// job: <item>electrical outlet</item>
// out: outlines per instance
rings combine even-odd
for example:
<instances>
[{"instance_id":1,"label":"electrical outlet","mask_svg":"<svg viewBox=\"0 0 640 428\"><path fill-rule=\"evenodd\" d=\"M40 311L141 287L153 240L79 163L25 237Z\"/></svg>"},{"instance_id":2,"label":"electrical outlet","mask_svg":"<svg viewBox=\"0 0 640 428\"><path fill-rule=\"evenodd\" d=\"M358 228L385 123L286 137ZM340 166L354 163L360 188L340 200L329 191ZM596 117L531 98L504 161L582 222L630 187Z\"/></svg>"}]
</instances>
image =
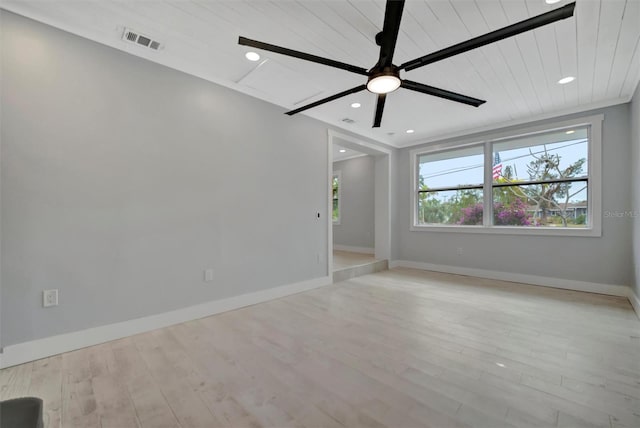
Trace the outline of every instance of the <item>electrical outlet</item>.
<instances>
[{"instance_id":1,"label":"electrical outlet","mask_svg":"<svg viewBox=\"0 0 640 428\"><path fill-rule=\"evenodd\" d=\"M57 306L58 304L58 289L51 289L49 290L43 290L43 307L48 307Z\"/></svg>"},{"instance_id":2,"label":"electrical outlet","mask_svg":"<svg viewBox=\"0 0 640 428\"><path fill-rule=\"evenodd\" d=\"M462 247L458 247L456 250L456 254L459 256L461 256L463 253L463 249Z\"/></svg>"},{"instance_id":3,"label":"electrical outlet","mask_svg":"<svg viewBox=\"0 0 640 428\"><path fill-rule=\"evenodd\" d=\"M316 263L319 264L320 264L321 260L321 255L322 254L318 253L316 255Z\"/></svg>"},{"instance_id":4,"label":"electrical outlet","mask_svg":"<svg viewBox=\"0 0 640 428\"><path fill-rule=\"evenodd\" d=\"M204 281L207 282L212 282L214 279L214 270L210 268L204 271Z\"/></svg>"}]
</instances>

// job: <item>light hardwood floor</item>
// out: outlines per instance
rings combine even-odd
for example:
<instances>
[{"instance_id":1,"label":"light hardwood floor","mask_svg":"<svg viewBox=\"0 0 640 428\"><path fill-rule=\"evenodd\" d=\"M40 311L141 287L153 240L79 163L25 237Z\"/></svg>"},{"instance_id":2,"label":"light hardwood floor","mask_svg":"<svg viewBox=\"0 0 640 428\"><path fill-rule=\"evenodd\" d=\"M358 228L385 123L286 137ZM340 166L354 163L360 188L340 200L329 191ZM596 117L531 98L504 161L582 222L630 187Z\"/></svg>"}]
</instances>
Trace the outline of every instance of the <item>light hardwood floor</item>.
<instances>
[{"instance_id":1,"label":"light hardwood floor","mask_svg":"<svg viewBox=\"0 0 640 428\"><path fill-rule=\"evenodd\" d=\"M373 255L358 253L344 251L338 250L333 250L333 267L334 271L335 271L351 267L375 262L377 259Z\"/></svg>"},{"instance_id":2,"label":"light hardwood floor","mask_svg":"<svg viewBox=\"0 0 640 428\"><path fill-rule=\"evenodd\" d=\"M266 303L6 369L0 372L0 399L30 394L44 398L48 427L228 427L289 426L324 427L360 426L386 427L506 427L640 427L640 323L626 299L405 269L397 269L362 277Z\"/></svg>"}]
</instances>

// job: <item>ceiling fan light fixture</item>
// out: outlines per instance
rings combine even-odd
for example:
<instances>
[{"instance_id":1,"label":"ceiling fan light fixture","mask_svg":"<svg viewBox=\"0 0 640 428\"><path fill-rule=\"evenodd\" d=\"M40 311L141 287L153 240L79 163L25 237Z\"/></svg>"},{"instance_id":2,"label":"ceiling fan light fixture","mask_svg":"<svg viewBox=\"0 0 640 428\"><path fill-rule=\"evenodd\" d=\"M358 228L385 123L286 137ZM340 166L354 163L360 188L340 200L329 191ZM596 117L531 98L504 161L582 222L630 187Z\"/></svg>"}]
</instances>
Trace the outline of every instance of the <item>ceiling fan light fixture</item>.
<instances>
[{"instance_id":1,"label":"ceiling fan light fixture","mask_svg":"<svg viewBox=\"0 0 640 428\"><path fill-rule=\"evenodd\" d=\"M353 108L357 108L361 107L361 104L359 103L355 102L351 104L352 109Z\"/></svg>"},{"instance_id":2,"label":"ceiling fan light fixture","mask_svg":"<svg viewBox=\"0 0 640 428\"><path fill-rule=\"evenodd\" d=\"M386 94L394 91L400 87L401 83L399 76L399 70L395 67L385 67L374 71L369 75L369 77L367 84L367 89L371 92L377 94Z\"/></svg>"},{"instance_id":3,"label":"ceiling fan light fixture","mask_svg":"<svg viewBox=\"0 0 640 428\"><path fill-rule=\"evenodd\" d=\"M371 92L377 94L386 94L392 92L396 90L400 87L401 81L397 76L391 75L380 75L369 80L367 84L367 89Z\"/></svg>"},{"instance_id":4,"label":"ceiling fan light fixture","mask_svg":"<svg viewBox=\"0 0 640 428\"><path fill-rule=\"evenodd\" d=\"M548 4L554 4L559 2L562 0L546 0L544 1Z\"/></svg>"}]
</instances>

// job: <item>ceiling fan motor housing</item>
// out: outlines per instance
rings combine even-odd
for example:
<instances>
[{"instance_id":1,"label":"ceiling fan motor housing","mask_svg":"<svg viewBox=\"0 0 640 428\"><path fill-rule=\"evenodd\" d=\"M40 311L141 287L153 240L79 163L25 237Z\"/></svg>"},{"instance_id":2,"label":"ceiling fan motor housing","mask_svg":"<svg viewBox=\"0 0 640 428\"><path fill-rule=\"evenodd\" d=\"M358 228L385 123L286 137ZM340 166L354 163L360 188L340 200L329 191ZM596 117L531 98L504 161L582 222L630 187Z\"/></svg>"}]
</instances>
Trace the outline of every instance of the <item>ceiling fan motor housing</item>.
<instances>
[{"instance_id":1,"label":"ceiling fan motor housing","mask_svg":"<svg viewBox=\"0 0 640 428\"><path fill-rule=\"evenodd\" d=\"M386 67L375 67L370 70L368 77L368 81L370 81L377 77L384 76L393 76L399 79L399 68L393 65Z\"/></svg>"}]
</instances>

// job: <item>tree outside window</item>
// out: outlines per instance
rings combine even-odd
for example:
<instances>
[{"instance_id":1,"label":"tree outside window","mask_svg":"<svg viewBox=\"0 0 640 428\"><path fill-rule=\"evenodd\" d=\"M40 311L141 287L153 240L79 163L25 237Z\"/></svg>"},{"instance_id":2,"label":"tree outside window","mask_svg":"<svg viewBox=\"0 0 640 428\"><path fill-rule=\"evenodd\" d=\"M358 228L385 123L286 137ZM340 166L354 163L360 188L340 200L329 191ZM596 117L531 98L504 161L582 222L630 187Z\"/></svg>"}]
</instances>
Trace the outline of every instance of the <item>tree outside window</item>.
<instances>
[{"instance_id":1,"label":"tree outside window","mask_svg":"<svg viewBox=\"0 0 640 428\"><path fill-rule=\"evenodd\" d=\"M585 228L589 226L588 198L589 174L589 127L584 125L576 128L550 131L494 141L463 148L456 148L417 156L416 225L499 226ZM485 201L484 195L491 195L491 200ZM493 177L489 183L485 181L488 176ZM487 164L484 160L491 158L491 163ZM484 212L492 210L492 215Z\"/></svg>"}]
</instances>

